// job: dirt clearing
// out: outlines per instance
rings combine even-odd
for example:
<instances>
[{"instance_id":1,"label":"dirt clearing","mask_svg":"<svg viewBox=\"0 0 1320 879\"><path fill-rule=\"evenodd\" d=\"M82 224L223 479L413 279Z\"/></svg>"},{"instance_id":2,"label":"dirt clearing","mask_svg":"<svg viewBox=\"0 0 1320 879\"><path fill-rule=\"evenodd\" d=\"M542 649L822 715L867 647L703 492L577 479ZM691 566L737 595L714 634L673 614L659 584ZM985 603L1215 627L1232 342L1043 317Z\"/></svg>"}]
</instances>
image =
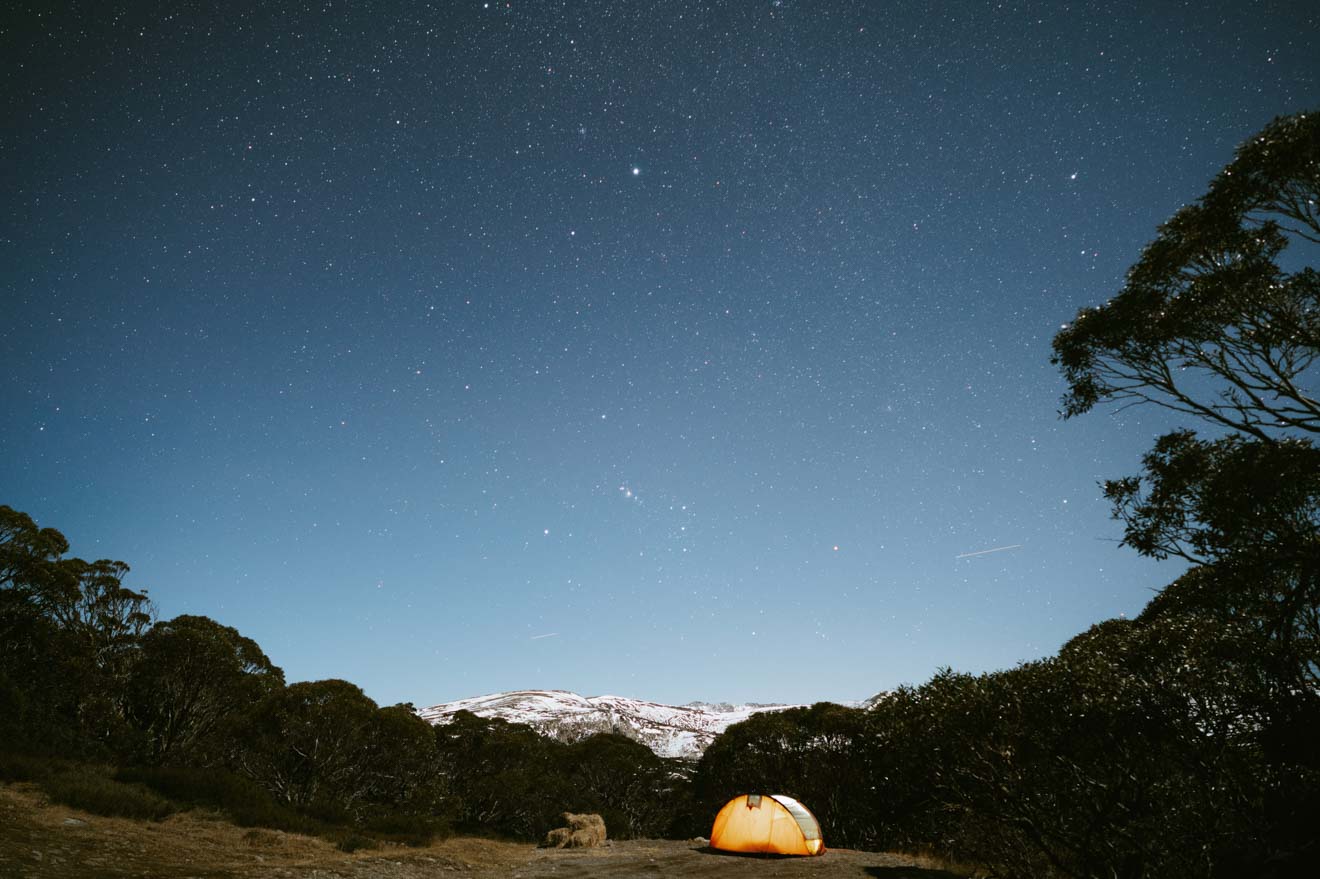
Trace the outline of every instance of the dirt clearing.
<instances>
[{"instance_id":1,"label":"dirt clearing","mask_svg":"<svg viewBox=\"0 0 1320 879\"><path fill-rule=\"evenodd\" d=\"M916 879L954 879L953 874L921 868L904 856L833 849L819 858L762 858L719 854L698 842L652 840L616 841L601 850L541 850L531 845L470 838L447 839L425 848L390 847L347 854L322 839L267 830L238 828L213 813L194 811L178 814L158 823L99 817L48 802L33 786L20 784L0 786L0 876L39 879L118 879L122 877L225 879L232 877L295 877L301 879L415 879L451 876L573 879L577 877L784 877Z\"/></svg>"}]
</instances>

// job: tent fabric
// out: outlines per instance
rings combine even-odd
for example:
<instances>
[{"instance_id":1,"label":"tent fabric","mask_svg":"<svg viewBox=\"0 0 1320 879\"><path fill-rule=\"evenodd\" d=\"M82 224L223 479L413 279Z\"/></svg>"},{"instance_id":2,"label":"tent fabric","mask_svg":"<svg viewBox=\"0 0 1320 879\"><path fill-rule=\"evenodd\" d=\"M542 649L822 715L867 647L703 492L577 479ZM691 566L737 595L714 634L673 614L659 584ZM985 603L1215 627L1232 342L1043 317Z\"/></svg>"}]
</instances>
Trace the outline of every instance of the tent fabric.
<instances>
[{"instance_id":1,"label":"tent fabric","mask_svg":"<svg viewBox=\"0 0 1320 879\"><path fill-rule=\"evenodd\" d=\"M776 795L743 795L730 800L717 814L710 838L712 848L731 852L780 854L809 856L823 854L825 850L818 822L807 808L790 796Z\"/></svg>"}]
</instances>

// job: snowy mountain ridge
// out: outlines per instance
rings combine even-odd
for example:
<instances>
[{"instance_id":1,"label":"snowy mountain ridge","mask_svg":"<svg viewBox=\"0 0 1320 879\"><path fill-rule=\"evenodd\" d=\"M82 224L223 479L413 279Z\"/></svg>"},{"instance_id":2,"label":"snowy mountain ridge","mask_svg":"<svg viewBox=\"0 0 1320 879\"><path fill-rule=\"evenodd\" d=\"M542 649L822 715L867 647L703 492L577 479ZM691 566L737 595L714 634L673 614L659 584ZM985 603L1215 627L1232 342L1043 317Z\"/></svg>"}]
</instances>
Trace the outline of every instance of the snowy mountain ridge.
<instances>
[{"instance_id":1,"label":"snowy mountain ridge","mask_svg":"<svg viewBox=\"0 0 1320 879\"><path fill-rule=\"evenodd\" d=\"M587 697L561 690L520 690L470 698L419 709L418 715L432 724L448 723L456 712L465 710L484 718L496 718L529 725L542 734L570 742L601 732L618 732L645 744L662 757L697 759L716 737L729 726L764 711L779 711L798 706L779 704L690 703L681 707L610 695Z\"/></svg>"}]
</instances>

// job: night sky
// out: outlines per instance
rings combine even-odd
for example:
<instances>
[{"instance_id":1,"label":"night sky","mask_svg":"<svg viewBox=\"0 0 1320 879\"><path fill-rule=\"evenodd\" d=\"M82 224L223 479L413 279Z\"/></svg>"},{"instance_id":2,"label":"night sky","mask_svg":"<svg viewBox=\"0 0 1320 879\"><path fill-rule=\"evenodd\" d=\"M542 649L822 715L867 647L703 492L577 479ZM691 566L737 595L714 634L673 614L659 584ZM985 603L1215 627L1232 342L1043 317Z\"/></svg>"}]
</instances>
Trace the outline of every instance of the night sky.
<instances>
[{"instance_id":1,"label":"night sky","mask_svg":"<svg viewBox=\"0 0 1320 879\"><path fill-rule=\"evenodd\" d=\"M130 587L149 590L162 616L206 614L256 639L291 680L345 677L379 701L426 704L505 689L544 687L671 701L857 699L949 666L975 673L1045 656L1095 621L1136 612L1180 570L1125 550L1096 482L1134 472L1154 437L1179 422L1157 410L1104 411L1062 423L1049 340L1080 308L1110 298L1158 224L1201 193L1238 144L1275 116L1320 106L1317 6L1295 0L1261 3L522 2L506 3L16 4L3 23L0 149L0 500L65 533L76 556L127 560Z\"/></svg>"}]
</instances>

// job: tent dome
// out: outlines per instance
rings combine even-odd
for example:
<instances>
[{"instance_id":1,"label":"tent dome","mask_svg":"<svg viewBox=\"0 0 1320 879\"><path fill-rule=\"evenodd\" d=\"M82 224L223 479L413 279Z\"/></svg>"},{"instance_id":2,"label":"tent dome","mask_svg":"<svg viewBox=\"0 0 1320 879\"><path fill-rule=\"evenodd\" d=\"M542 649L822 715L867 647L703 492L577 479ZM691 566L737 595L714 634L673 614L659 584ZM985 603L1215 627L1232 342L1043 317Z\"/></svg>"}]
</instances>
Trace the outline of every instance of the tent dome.
<instances>
[{"instance_id":1,"label":"tent dome","mask_svg":"<svg viewBox=\"0 0 1320 879\"><path fill-rule=\"evenodd\" d=\"M788 796L748 794L737 797L729 801L716 816L710 838L712 848L734 852L794 855L820 855L825 851L818 822L812 813L796 800Z\"/></svg>"}]
</instances>

